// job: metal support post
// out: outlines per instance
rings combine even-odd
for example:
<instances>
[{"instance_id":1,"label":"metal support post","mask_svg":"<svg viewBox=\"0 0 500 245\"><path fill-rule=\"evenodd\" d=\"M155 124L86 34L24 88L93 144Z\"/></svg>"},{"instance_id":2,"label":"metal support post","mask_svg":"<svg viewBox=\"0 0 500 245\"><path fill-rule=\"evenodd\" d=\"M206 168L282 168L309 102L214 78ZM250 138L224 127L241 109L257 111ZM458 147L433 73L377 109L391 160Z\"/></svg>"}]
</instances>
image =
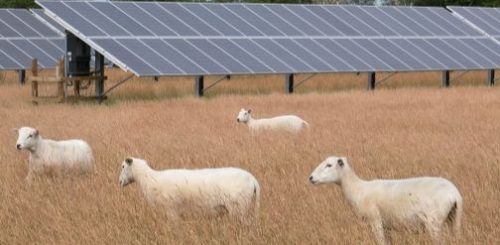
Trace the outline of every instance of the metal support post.
<instances>
[{"instance_id":1,"label":"metal support post","mask_svg":"<svg viewBox=\"0 0 500 245\"><path fill-rule=\"evenodd\" d=\"M375 90L376 78L376 73L374 72L369 72L368 75L368 90Z\"/></svg>"},{"instance_id":2,"label":"metal support post","mask_svg":"<svg viewBox=\"0 0 500 245\"><path fill-rule=\"evenodd\" d=\"M204 94L204 76L199 76L195 78L195 95L199 97L202 97Z\"/></svg>"},{"instance_id":3,"label":"metal support post","mask_svg":"<svg viewBox=\"0 0 500 245\"><path fill-rule=\"evenodd\" d=\"M442 87L449 87L450 85L450 71L446 70L447 71L443 71L442 76Z\"/></svg>"},{"instance_id":4,"label":"metal support post","mask_svg":"<svg viewBox=\"0 0 500 245\"><path fill-rule=\"evenodd\" d=\"M494 86L495 84L495 70L493 69L487 71L487 85L490 86Z\"/></svg>"},{"instance_id":5,"label":"metal support post","mask_svg":"<svg viewBox=\"0 0 500 245\"><path fill-rule=\"evenodd\" d=\"M294 74L286 74L285 81L285 92L288 94L292 94L294 90Z\"/></svg>"},{"instance_id":6,"label":"metal support post","mask_svg":"<svg viewBox=\"0 0 500 245\"><path fill-rule=\"evenodd\" d=\"M19 81L20 85L24 85L25 83L26 77L25 70L18 70Z\"/></svg>"}]
</instances>

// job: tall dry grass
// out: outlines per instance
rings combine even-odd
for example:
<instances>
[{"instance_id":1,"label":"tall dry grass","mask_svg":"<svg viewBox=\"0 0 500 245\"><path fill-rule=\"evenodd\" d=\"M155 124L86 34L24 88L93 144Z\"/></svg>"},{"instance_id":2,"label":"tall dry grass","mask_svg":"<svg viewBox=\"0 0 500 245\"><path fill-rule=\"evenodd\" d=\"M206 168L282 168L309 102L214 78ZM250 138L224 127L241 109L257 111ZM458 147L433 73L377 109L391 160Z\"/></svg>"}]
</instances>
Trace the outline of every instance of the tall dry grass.
<instances>
[{"instance_id":1,"label":"tall dry grass","mask_svg":"<svg viewBox=\"0 0 500 245\"><path fill-rule=\"evenodd\" d=\"M420 175L443 176L455 182L465 199L465 216L461 244L500 244L500 238L500 91L496 88L463 86L448 89L400 87L396 89L383 89L372 92L351 88L325 93L319 90L288 96L282 93L282 81L279 77L275 83L272 79L255 81L270 87L251 95L230 95L230 88L216 87L214 94L224 94L201 100L190 96L192 83L161 80L159 83L132 81L114 93L107 104L101 105L90 103L66 104L40 103L37 107L31 103L28 86L20 88L13 82L0 86L0 183L0 244L298 244L373 244L373 237L368 228L354 214L337 186L313 186L308 183L308 176L315 166L330 154L345 155L362 178L401 178ZM235 166L250 170L262 184L261 222L253 226L245 226L228 219L191 219L172 224L146 203L136 185L122 189L118 187L119 164L127 155L148 159L154 168L191 168ZM54 139L81 138L89 142L96 156L97 172L89 178L75 177L43 177L30 186L25 183L27 153L15 150L16 137L9 129L28 124L38 128L43 136ZM281 133L250 134L245 125L236 124L236 115L241 107L252 107L256 118L291 112L305 118L311 125L311 130L298 136ZM140 90L157 93L174 83L186 92L180 96L154 96L155 100L132 100L124 97ZM394 244L421 244L430 242L426 234L394 233ZM252 93L252 87L242 88L246 81L234 85L232 80L225 86L235 86L233 90ZM439 74L425 74L433 83L439 84ZM334 86L320 80L318 86ZM359 84L361 89L365 84L364 77Z\"/></svg>"}]
</instances>

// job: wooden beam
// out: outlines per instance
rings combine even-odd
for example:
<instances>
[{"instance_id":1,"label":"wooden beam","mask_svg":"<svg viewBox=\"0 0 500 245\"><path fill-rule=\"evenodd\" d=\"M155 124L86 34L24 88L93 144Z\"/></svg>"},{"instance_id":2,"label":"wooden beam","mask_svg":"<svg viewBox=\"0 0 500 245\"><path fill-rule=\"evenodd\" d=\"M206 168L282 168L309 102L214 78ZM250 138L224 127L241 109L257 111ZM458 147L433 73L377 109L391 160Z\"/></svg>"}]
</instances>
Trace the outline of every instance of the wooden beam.
<instances>
[{"instance_id":1,"label":"wooden beam","mask_svg":"<svg viewBox=\"0 0 500 245\"><path fill-rule=\"evenodd\" d=\"M36 81L44 83L56 83L61 81L62 80L66 82L69 82L81 80L97 80L102 78L98 76L92 76L72 77L64 77L60 78L54 77L50 77L34 76L36 77L32 77L28 78L28 81L33 82L31 81ZM107 76L106 76L102 79L107 80Z\"/></svg>"},{"instance_id":2,"label":"wooden beam","mask_svg":"<svg viewBox=\"0 0 500 245\"><path fill-rule=\"evenodd\" d=\"M58 79L59 80L57 86L58 90L57 91L57 96L63 98L65 97L65 84L63 78L64 80L64 62L63 60L59 60L56 69L56 79Z\"/></svg>"},{"instance_id":3,"label":"wooden beam","mask_svg":"<svg viewBox=\"0 0 500 245\"><path fill-rule=\"evenodd\" d=\"M32 97L38 97L38 82L35 80L31 80L31 78L33 77L37 77L38 75L38 64L37 59L33 59L32 62L31 66L32 77L31 77L30 78L32 89Z\"/></svg>"}]
</instances>

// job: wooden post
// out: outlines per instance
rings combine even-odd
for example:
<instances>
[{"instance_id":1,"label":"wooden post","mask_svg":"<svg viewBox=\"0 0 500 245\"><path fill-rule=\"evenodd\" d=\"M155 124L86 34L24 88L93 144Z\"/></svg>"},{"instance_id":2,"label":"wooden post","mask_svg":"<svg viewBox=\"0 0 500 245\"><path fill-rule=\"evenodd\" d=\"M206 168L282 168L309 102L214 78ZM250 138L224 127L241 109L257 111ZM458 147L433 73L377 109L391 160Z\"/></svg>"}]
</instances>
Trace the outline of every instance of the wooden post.
<instances>
[{"instance_id":1,"label":"wooden post","mask_svg":"<svg viewBox=\"0 0 500 245\"><path fill-rule=\"evenodd\" d=\"M58 80L57 85L58 87L57 96L64 99L65 95L65 90L64 71L64 62L63 60L59 60L56 69L56 79Z\"/></svg>"},{"instance_id":2,"label":"wooden post","mask_svg":"<svg viewBox=\"0 0 500 245\"><path fill-rule=\"evenodd\" d=\"M32 75L33 77L37 77L38 75L38 63L36 58L32 60L31 69ZM37 81L33 81L31 82L32 90L32 97L38 97L38 83Z\"/></svg>"}]
</instances>

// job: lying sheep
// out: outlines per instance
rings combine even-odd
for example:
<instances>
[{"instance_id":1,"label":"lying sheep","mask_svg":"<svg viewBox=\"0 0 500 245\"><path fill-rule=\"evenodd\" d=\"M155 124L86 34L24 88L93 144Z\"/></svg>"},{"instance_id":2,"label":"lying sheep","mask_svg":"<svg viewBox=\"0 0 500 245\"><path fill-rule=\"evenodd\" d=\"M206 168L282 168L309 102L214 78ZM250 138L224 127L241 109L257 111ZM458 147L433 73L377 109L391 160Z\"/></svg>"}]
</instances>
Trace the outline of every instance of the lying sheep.
<instances>
[{"instance_id":1,"label":"lying sheep","mask_svg":"<svg viewBox=\"0 0 500 245\"><path fill-rule=\"evenodd\" d=\"M379 244L390 243L390 235L387 230L402 228L409 230L418 231L417 227L423 227L430 235L434 242L440 243L442 226L447 223L452 227L455 235L459 237L463 208L462 197L455 185L443 178L427 177L393 180L376 180L366 181L359 178L351 168L344 157L330 156L314 170L309 179L312 184L329 183L335 183L341 186L345 197L363 219L369 222Z\"/></svg>"},{"instance_id":2,"label":"lying sheep","mask_svg":"<svg viewBox=\"0 0 500 245\"><path fill-rule=\"evenodd\" d=\"M19 150L25 149L29 151L29 163L28 161L29 171L26 179L29 183L35 176L55 170L58 171L65 171L69 170L83 172L87 172L93 169L94 161L92 151L88 144L82 140L74 140L56 141L42 138L38 130L28 127L23 127L19 129L13 129L13 131L18 132L18 137L16 147Z\"/></svg>"},{"instance_id":3,"label":"lying sheep","mask_svg":"<svg viewBox=\"0 0 500 245\"><path fill-rule=\"evenodd\" d=\"M270 118L264 119L256 119L252 118L251 113L251 109L246 110L242 108L239 113L237 117L237 123L246 123L251 131L270 130L285 130L290 132L297 133L303 129L309 127L308 123L299 117L294 115L287 115Z\"/></svg>"},{"instance_id":4,"label":"lying sheep","mask_svg":"<svg viewBox=\"0 0 500 245\"><path fill-rule=\"evenodd\" d=\"M189 170L185 169L173 169L158 171L151 168L145 160L134 158L126 158L122 163L122 168L119 180L120 185L124 187L133 182L137 182L146 198L149 203L155 205L161 205L166 213L169 219L178 220L184 214L186 206L201 210L205 214L212 216L219 216L225 213L243 219L248 216L253 207L254 215L258 212L260 195L260 188L259 184L253 175L244 170L236 168L222 168Z\"/></svg>"}]
</instances>

